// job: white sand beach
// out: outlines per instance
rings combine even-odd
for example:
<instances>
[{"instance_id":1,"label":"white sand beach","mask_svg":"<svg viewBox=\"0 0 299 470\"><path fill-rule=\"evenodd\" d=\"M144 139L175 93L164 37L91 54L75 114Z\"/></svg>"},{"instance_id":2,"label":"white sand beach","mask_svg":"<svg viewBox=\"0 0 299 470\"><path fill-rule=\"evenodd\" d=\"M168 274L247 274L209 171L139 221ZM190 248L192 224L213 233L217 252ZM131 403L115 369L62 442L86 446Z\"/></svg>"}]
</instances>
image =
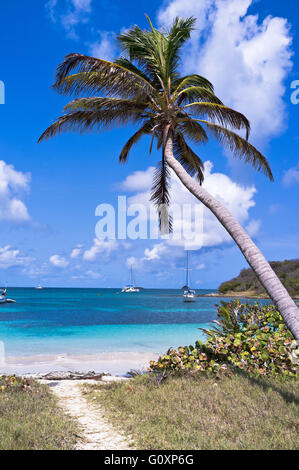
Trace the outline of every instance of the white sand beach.
<instances>
[{"instance_id":1,"label":"white sand beach","mask_svg":"<svg viewBox=\"0 0 299 470\"><path fill-rule=\"evenodd\" d=\"M65 372L66 371L78 371L83 372L94 371L98 373L109 373L112 375L123 375L131 369L140 370L146 370L150 361L158 357L158 353L146 352L117 352L105 352L92 355L71 355L67 354L53 355L17 356L7 356L4 363L0 364L0 374L14 374L18 375L37 374L44 374L55 371Z\"/></svg>"}]
</instances>

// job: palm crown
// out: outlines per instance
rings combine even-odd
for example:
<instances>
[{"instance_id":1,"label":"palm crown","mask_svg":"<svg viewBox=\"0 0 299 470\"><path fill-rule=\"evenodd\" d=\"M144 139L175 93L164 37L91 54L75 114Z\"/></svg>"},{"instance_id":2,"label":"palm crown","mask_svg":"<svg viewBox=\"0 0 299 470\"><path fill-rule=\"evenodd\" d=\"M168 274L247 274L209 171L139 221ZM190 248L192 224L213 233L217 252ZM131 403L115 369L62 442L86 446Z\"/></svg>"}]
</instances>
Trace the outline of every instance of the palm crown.
<instances>
[{"instance_id":1,"label":"palm crown","mask_svg":"<svg viewBox=\"0 0 299 470\"><path fill-rule=\"evenodd\" d=\"M210 136L215 137L220 143L229 148L236 157L241 158L273 180L270 167L265 157L253 146L248 142L250 127L248 119L242 114L224 105L214 93L213 85L205 78L196 74L181 76L179 72L180 64L180 50L190 35L196 20L192 17L187 19L175 19L168 32L160 31L153 27L149 19L150 29L145 31L136 26L116 37L122 53L120 58L112 62L76 53L69 54L57 69L54 89L61 94L72 96L76 98L64 107L65 114L60 117L41 135L39 142L65 131L83 132L98 131L120 125L126 125L130 122L138 125L138 129L127 142L120 153L119 162L125 163L131 149L145 134L151 136L150 152L155 138L157 142L157 148L162 150L162 159L155 172L151 199L157 206L160 218L160 227L163 219L163 209L169 205L169 194L168 190L170 175L164 155L164 149L167 138L171 132L173 140L174 156L191 176L197 177L201 185L204 179L203 162L191 148L189 144L205 144ZM244 138L233 130L245 130Z\"/></svg>"}]
</instances>

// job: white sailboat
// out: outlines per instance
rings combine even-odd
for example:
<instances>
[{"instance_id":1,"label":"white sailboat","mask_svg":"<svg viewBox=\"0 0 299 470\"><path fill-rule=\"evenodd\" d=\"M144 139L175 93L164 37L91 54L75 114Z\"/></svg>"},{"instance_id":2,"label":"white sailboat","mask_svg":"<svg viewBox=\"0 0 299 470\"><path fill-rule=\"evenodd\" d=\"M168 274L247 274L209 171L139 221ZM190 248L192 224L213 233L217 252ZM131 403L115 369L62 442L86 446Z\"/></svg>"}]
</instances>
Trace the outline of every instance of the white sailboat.
<instances>
[{"instance_id":1,"label":"white sailboat","mask_svg":"<svg viewBox=\"0 0 299 470\"><path fill-rule=\"evenodd\" d=\"M131 276L130 284L129 284L122 289L122 293L136 293L140 292L140 290L139 288L135 286L135 284L133 276L133 269L131 265Z\"/></svg>"},{"instance_id":2,"label":"white sailboat","mask_svg":"<svg viewBox=\"0 0 299 470\"><path fill-rule=\"evenodd\" d=\"M189 253L187 250L187 267L186 272L187 270L186 277L186 285L187 289L184 292L183 296L184 302L195 302L196 299L194 290L190 289L190 277L189 258Z\"/></svg>"}]
</instances>

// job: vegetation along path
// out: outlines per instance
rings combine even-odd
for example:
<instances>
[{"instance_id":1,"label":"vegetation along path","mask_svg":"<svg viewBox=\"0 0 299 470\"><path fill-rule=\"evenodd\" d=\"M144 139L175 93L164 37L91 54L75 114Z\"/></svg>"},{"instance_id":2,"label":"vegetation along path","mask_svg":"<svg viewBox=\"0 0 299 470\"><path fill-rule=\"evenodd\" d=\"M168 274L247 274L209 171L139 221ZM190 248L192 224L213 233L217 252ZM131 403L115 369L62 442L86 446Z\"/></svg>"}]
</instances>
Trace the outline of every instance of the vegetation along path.
<instances>
[{"instance_id":1,"label":"vegetation along path","mask_svg":"<svg viewBox=\"0 0 299 470\"><path fill-rule=\"evenodd\" d=\"M61 405L64 410L78 421L82 431L82 439L76 444L76 450L113 450L117 449L124 450L131 448L129 438L114 429L104 415L103 411L100 407L96 407L91 404L82 396L80 388L83 383L96 384L100 383L93 380L71 380L51 381L41 380L40 382L49 386L58 397Z\"/></svg>"}]
</instances>

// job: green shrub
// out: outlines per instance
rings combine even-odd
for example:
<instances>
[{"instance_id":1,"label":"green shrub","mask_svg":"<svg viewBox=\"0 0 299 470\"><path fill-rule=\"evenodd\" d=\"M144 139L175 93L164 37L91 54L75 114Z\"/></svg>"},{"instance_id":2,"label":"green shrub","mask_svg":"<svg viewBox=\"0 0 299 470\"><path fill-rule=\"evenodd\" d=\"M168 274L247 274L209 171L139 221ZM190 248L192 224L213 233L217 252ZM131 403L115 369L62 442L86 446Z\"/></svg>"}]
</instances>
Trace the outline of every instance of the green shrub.
<instances>
[{"instance_id":1,"label":"green shrub","mask_svg":"<svg viewBox=\"0 0 299 470\"><path fill-rule=\"evenodd\" d=\"M18 390L27 391L32 391L30 383L26 378L22 378L14 376L0 376L0 393L3 393L9 391L20 391Z\"/></svg>"},{"instance_id":2,"label":"green shrub","mask_svg":"<svg viewBox=\"0 0 299 470\"><path fill-rule=\"evenodd\" d=\"M274 305L260 306L257 302L253 305L243 304L238 300L230 302L221 302L221 305L217 305L218 319L214 322L216 326L210 329L202 329L207 337L206 343L197 340L195 347L191 346L180 347L176 350L170 348L166 355L162 356L156 361L150 361L150 371L163 371L163 370L200 372L201 371L217 373L222 372L230 373L234 370L243 370L252 375L267 375L295 377L298 371L291 356L293 339L292 335L286 327L282 318Z\"/></svg>"}]
</instances>

